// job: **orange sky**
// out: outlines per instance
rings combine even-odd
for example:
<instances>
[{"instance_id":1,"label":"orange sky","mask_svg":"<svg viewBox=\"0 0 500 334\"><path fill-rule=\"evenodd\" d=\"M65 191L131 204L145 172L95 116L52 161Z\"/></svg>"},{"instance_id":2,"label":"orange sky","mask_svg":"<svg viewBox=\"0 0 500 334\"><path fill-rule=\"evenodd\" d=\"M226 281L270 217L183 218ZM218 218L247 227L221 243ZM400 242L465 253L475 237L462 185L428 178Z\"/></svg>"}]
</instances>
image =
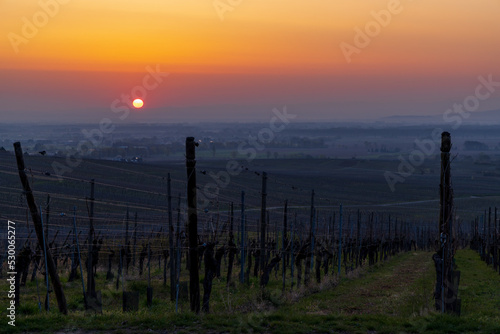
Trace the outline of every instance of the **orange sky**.
<instances>
[{"instance_id":1,"label":"orange sky","mask_svg":"<svg viewBox=\"0 0 500 334\"><path fill-rule=\"evenodd\" d=\"M108 112L110 104L122 94L127 94L147 75L146 66L159 67L171 75L147 95L146 106L137 120L166 116L181 120L183 115L168 115L170 107L207 106L207 119L214 108L224 105L296 105L303 119L334 119L401 114L441 114L451 103L460 102L475 89L478 75L496 74L500 80L500 44L498 40L500 2L495 0L400 0L399 14L393 14L389 23L347 62L339 46L343 42L354 45L355 27L363 28L374 20L371 11L387 10L390 1L369 0L335 1L313 0L243 0L221 19L213 5L218 0L2 0L0 4L0 90L0 113L5 119L22 120L30 117L57 118L63 113L68 120L95 119ZM483 103L480 109L499 109L500 93ZM39 23L38 31L27 37L24 20ZM43 13L40 3L58 4L51 16ZM255 110L256 118L265 118L269 110ZM219 115L236 118L242 115ZM15 118L10 111L17 111Z\"/></svg>"}]
</instances>

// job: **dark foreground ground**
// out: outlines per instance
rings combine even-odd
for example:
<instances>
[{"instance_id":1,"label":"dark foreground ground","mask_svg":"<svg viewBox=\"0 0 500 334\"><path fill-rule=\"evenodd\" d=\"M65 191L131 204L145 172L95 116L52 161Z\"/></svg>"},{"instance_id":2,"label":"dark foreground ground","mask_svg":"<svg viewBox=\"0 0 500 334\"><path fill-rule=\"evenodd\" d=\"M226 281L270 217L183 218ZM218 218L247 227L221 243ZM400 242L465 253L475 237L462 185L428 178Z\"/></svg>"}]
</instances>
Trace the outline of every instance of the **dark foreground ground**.
<instances>
[{"instance_id":1,"label":"dark foreground ground","mask_svg":"<svg viewBox=\"0 0 500 334\"><path fill-rule=\"evenodd\" d=\"M500 333L500 276L482 262L473 250L460 250L456 257L456 262L462 273L459 296L462 300L462 313L461 317L437 314L433 309L432 295L434 280L434 270L430 252L411 252L395 256L386 262L369 268L350 273L348 277L325 279L323 283L281 294L279 286L270 284L263 292L252 282L251 286L237 284L228 288L223 280L215 281L211 313L196 315L189 312L187 302L182 302L177 315L174 306L167 298L169 288L156 281L152 283L155 290L155 300L151 309L146 308L145 293L141 295L140 311L133 313L121 313L121 291L116 291L111 283L102 291L106 309L101 316L84 312L78 282L65 283L69 306L71 310L68 316L58 315L55 303L49 313L39 312L36 303L36 286L28 284L28 297L23 298L25 304L17 318L16 327L8 326L5 317L0 324L0 332L5 333L25 333L32 332L55 333L273 333ZM145 286L131 282L127 289L145 291ZM3 280L0 288L6 292L6 284Z\"/></svg>"}]
</instances>

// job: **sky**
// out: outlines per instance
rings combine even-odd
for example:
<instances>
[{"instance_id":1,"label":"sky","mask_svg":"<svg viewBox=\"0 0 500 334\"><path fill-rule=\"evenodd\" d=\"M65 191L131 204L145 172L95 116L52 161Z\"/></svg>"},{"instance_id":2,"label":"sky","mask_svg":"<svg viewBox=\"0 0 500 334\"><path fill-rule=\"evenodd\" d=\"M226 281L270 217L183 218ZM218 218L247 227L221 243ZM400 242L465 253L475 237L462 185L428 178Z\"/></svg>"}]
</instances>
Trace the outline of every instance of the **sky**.
<instances>
[{"instance_id":1,"label":"sky","mask_svg":"<svg viewBox=\"0 0 500 334\"><path fill-rule=\"evenodd\" d=\"M97 122L101 119L124 116L119 110L131 110L120 122L217 121L266 121L272 117L272 109L285 107L301 120L363 120L395 115L438 115L475 92L479 76L500 78L499 0L330 0L0 0L0 122ZM500 89L477 106L477 111L500 109ZM131 100L141 96L146 104L142 109L132 109Z\"/></svg>"}]
</instances>

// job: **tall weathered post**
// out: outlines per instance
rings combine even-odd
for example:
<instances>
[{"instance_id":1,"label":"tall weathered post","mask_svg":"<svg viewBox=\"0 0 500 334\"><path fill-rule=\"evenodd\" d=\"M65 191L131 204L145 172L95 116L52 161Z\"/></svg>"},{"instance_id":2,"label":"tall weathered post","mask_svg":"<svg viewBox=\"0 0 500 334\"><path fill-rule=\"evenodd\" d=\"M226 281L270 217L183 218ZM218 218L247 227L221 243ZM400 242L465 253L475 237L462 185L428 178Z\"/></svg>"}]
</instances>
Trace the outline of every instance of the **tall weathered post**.
<instances>
[{"instance_id":1,"label":"tall weathered post","mask_svg":"<svg viewBox=\"0 0 500 334\"><path fill-rule=\"evenodd\" d=\"M235 254L237 254L237 249L236 245L234 241L234 235L233 231L234 225L234 209L233 202L231 202L230 205L230 223L229 244L229 259L228 261L227 280L226 279L228 286L231 282L233 268L234 258Z\"/></svg>"},{"instance_id":2,"label":"tall weathered post","mask_svg":"<svg viewBox=\"0 0 500 334\"><path fill-rule=\"evenodd\" d=\"M50 194L47 194L46 215L45 224L44 222L45 228L45 239L48 240L49 240L49 228L50 210L50 203L51 201Z\"/></svg>"},{"instance_id":3,"label":"tall weathered post","mask_svg":"<svg viewBox=\"0 0 500 334\"><path fill-rule=\"evenodd\" d=\"M285 200L284 204L283 219L283 230L281 244L282 242L282 249L281 251L283 260L282 263L282 280L283 284L282 289L283 293L285 291L286 275L285 277L286 273L287 256L285 253L287 246L288 242L287 231L287 214L288 200Z\"/></svg>"},{"instance_id":4,"label":"tall weathered post","mask_svg":"<svg viewBox=\"0 0 500 334\"><path fill-rule=\"evenodd\" d=\"M137 212L136 210L134 217L134 225L133 242L133 255L132 266L135 267L136 252L137 238L137 221L138 215L137 217Z\"/></svg>"},{"instance_id":5,"label":"tall weathered post","mask_svg":"<svg viewBox=\"0 0 500 334\"><path fill-rule=\"evenodd\" d=\"M130 255L129 253L130 249L129 240L129 209L127 205L126 215L125 232L125 247L127 259L126 264L126 272L128 276L129 263L130 261L128 260Z\"/></svg>"},{"instance_id":6,"label":"tall weathered post","mask_svg":"<svg viewBox=\"0 0 500 334\"><path fill-rule=\"evenodd\" d=\"M357 224L356 243L356 269L360 264L360 258L361 240L360 228L361 218L361 214L359 209L358 208L357 215ZM390 227L389 229L389 238L390 236Z\"/></svg>"},{"instance_id":7,"label":"tall weathered post","mask_svg":"<svg viewBox=\"0 0 500 334\"><path fill-rule=\"evenodd\" d=\"M168 199L167 197L168 205L168 213L169 235L169 242L170 264L170 297L171 301L175 301L176 295L176 279L174 249L174 232L172 212L172 207L171 184L171 178L170 173L168 173L167 182L167 189Z\"/></svg>"},{"instance_id":8,"label":"tall weathered post","mask_svg":"<svg viewBox=\"0 0 500 334\"><path fill-rule=\"evenodd\" d=\"M494 264L494 270L497 271L498 267L498 245L499 241L498 239L497 220L497 207L495 207L494 212L494 221L493 240L494 244L493 246L494 252L494 256L493 260Z\"/></svg>"},{"instance_id":9,"label":"tall weathered post","mask_svg":"<svg viewBox=\"0 0 500 334\"><path fill-rule=\"evenodd\" d=\"M435 304L437 310L443 312L455 313L460 314L460 301L457 297L460 272L453 270L453 260L455 249L454 239L452 234L453 214L453 191L451 185L450 160L451 140L450 133L443 131L441 146L441 164L440 187L440 206L439 227L440 247L437 253L432 257L435 263L436 273Z\"/></svg>"},{"instance_id":10,"label":"tall weathered post","mask_svg":"<svg viewBox=\"0 0 500 334\"><path fill-rule=\"evenodd\" d=\"M343 211L342 204L340 204L339 215L339 235L338 254L338 277L340 281L341 269L341 265L342 245L342 229Z\"/></svg>"},{"instance_id":11,"label":"tall weathered post","mask_svg":"<svg viewBox=\"0 0 500 334\"><path fill-rule=\"evenodd\" d=\"M87 302L84 282L82 264L80 254L79 240L78 237L76 225L76 207L74 207L73 212L73 226L74 238L76 242L77 252L80 269L81 278L83 295L85 307L87 308Z\"/></svg>"},{"instance_id":12,"label":"tall weathered post","mask_svg":"<svg viewBox=\"0 0 500 334\"><path fill-rule=\"evenodd\" d=\"M200 294L199 283L198 260L198 254L197 250L198 246L197 205L196 182L196 172L195 147L199 145L194 141L194 137L186 137L186 158L187 180L188 224L189 250L190 270L190 286L189 290L190 294L190 307L192 312L199 313L200 309Z\"/></svg>"},{"instance_id":13,"label":"tall weathered post","mask_svg":"<svg viewBox=\"0 0 500 334\"><path fill-rule=\"evenodd\" d=\"M266 241L266 214L267 182L267 173L263 171L262 176L262 183L261 206L260 230L261 233L260 240L260 258L259 262L262 273L263 273L266 265L265 263L266 259L266 247L265 249Z\"/></svg>"},{"instance_id":14,"label":"tall weathered post","mask_svg":"<svg viewBox=\"0 0 500 334\"><path fill-rule=\"evenodd\" d=\"M314 199L315 195L314 190L313 188L311 195L310 217L310 227L309 238L311 243L310 252L311 252L310 259L310 270L314 269L313 268L314 262L314 257L315 237L315 212ZM308 277L305 278L308 279Z\"/></svg>"},{"instance_id":15,"label":"tall weathered post","mask_svg":"<svg viewBox=\"0 0 500 334\"><path fill-rule=\"evenodd\" d=\"M24 158L20 142L15 142L14 145L15 154L20 178L25 194L27 202L32 218L39 245L44 245L44 232L40 214L34 198L34 196L25 171L25 167ZM56 297L58 303L59 311L64 314L67 314L67 305L66 300L60 280L57 272L56 267L49 249L48 248L46 253L47 259L47 266L48 270Z\"/></svg>"},{"instance_id":16,"label":"tall weathered post","mask_svg":"<svg viewBox=\"0 0 500 334\"><path fill-rule=\"evenodd\" d=\"M94 212L94 192L95 186L94 179L91 179L90 183L91 187L91 192L89 200L90 201L89 222L88 248L87 267L87 294L91 297L95 297L95 285L93 271L92 259L94 234L93 216Z\"/></svg>"},{"instance_id":17,"label":"tall weathered post","mask_svg":"<svg viewBox=\"0 0 500 334\"><path fill-rule=\"evenodd\" d=\"M240 250L240 263L241 267L240 276L240 283L244 283L244 279L245 253L245 240L246 236L245 229L245 193L243 190L241 193L241 226L240 231L241 235L240 239L241 243Z\"/></svg>"},{"instance_id":18,"label":"tall weathered post","mask_svg":"<svg viewBox=\"0 0 500 334\"><path fill-rule=\"evenodd\" d=\"M488 224L486 242L486 262L488 265L491 264L491 246L490 248L491 242L491 216L492 212L491 207L489 207L488 212Z\"/></svg>"}]
</instances>

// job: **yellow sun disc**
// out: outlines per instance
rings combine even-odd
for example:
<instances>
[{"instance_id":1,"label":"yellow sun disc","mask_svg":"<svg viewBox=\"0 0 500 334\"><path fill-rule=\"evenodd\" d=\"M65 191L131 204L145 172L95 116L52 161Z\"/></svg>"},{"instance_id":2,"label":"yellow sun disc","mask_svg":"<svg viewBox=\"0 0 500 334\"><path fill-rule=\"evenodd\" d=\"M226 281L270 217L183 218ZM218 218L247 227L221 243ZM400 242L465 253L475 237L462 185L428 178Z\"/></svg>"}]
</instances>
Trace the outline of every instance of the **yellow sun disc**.
<instances>
[{"instance_id":1,"label":"yellow sun disc","mask_svg":"<svg viewBox=\"0 0 500 334\"><path fill-rule=\"evenodd\" d=\"M139 99L135 99L133 102L133 106L136 108L142 108L144 104L143 100Z\"/></svg>"}]
</instances>

